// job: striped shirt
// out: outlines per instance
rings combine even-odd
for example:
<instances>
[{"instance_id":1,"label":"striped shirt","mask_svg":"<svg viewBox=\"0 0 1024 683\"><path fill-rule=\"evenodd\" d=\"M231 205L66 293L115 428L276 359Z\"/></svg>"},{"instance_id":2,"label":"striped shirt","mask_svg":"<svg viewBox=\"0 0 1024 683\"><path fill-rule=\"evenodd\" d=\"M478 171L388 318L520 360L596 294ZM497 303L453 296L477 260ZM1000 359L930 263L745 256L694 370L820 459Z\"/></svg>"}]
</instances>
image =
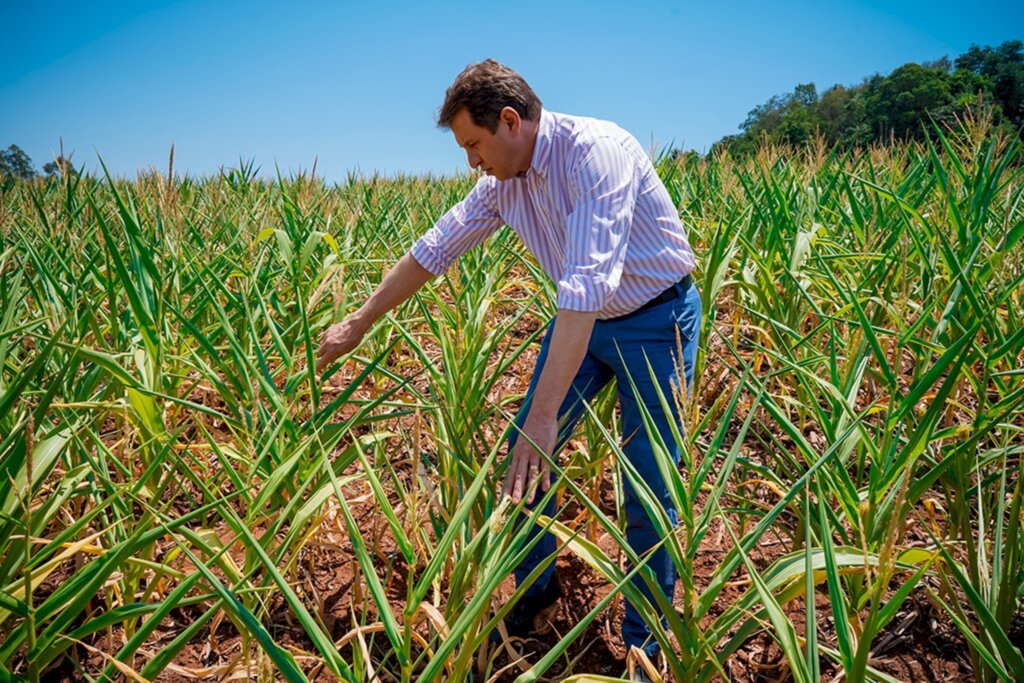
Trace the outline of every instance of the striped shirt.
<instances>
[{"instance_id":1,"label":"striped shirt","mask_svg":"<svg viewBox=\"0 0 1024 683\"><path fill-rule=\"evenodd\" d=\"M611 122L542 111L530 168L518 177L500 181L491 176L482 176L466 198L450 209L414 244L411 253L418 263L435 275L443 273L457 258L505 224L511 227L557 285L557 308L563 310L597 312L599 320L623 315L637 309L689 273L694 268L694 256L675 206L643 148L630 134Z\"/></svg>"}]
</instances>

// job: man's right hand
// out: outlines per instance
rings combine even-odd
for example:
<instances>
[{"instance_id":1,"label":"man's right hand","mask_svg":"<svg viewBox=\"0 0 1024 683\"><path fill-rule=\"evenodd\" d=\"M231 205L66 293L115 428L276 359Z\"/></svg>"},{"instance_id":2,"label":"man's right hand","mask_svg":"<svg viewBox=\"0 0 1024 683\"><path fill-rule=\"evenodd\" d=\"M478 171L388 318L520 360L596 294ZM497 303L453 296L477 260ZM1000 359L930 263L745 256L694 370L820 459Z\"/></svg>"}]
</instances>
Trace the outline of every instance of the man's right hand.
<instances>
[{"instance_id":1,"label":"man's right hand","mask_svg":"<svg viewBox=\"0 0 1024 683\"><path fill-rule=\"evenodd\" d=\"M368 328L357 318L352 316L341 322L331 326L322 334L318 355L316 371L321 372L336 359L354 350L362 340Z\"/></svg>"},{"instance_id":2,"label":"man's right hand","mask_svg":"<svg viewBox=\"0 0 1024 683\"><path fill-rule=\"evenodd\" d=\"M411 253L406 253L385 276L372 295L358 310L341 322L328 328L321 337L316 371L321 372L337 358L354 350L359 344L372 324L386 313L413 295L433 274L417 262Z\"/></svg>"}]
</instances>

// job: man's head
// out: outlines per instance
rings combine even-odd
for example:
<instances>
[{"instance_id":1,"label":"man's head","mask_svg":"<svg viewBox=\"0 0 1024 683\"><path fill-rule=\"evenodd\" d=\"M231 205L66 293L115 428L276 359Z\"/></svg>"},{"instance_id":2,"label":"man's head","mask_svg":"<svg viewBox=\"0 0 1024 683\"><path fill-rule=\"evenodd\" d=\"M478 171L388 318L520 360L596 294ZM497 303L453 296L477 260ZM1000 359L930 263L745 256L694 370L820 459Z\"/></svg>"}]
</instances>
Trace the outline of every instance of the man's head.
<instances>
[{"instance_id":1,"label":"man's head","mask_svg":"<svg viewBox=\"0 0 1024 683\"><path fill-rule=\"evenodd\" d=\"M541 101L518 73L492 59L467 66L446 91L444 102L438 114L438 126L452 130L457 143L465 149L470 166L483 169L500 180L509 179L529 169L541 108Z\"/></svg>"}]
</instances>

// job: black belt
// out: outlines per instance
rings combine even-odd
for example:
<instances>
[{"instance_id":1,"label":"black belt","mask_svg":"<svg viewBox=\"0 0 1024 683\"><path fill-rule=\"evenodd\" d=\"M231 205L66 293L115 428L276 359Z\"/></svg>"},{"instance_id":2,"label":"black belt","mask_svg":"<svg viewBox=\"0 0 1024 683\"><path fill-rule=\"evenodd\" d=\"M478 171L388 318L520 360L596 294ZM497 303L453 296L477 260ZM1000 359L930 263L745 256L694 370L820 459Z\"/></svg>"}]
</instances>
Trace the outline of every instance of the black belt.
<instances>
[{"instance_id":1,"label":"black belt","mask_svg":"<svg viewBox=\"0 0 1024 683\"><path fill-rule=\"evenodd\" d=\"M617 317L605 319L605 321L619 321L627 319L653 307L672 300L682 296L687 292L692 285L692 279L690 274L688 274L677 283L668 288L635 310Z\"/></svg>"}]
</instances>

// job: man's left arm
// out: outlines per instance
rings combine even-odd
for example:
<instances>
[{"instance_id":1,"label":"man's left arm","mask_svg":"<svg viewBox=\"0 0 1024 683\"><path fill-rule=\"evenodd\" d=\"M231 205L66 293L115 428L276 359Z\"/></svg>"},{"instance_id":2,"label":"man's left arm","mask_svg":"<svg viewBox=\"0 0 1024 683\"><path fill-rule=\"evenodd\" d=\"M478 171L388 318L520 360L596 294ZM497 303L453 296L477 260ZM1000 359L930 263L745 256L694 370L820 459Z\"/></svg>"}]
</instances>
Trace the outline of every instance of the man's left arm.
<instances>
[{"instance_id":1,"label":"man's left arm","mask_svg":"<svg viewBox=\"0 0 1024 683\"><path fill-rule=\"evenodd\" d=\"M588 311L560 310L556 317L546 361L536 384L526 420L509 459L503 494L510 497L514 505L524 498L528 504L533 502L538 481L542 490L547 491L550 486L550 458L558 438L558 411L585 356L597 313ZM543 450L543 457L537 448Z\"/></svg>"}]
</instances>

